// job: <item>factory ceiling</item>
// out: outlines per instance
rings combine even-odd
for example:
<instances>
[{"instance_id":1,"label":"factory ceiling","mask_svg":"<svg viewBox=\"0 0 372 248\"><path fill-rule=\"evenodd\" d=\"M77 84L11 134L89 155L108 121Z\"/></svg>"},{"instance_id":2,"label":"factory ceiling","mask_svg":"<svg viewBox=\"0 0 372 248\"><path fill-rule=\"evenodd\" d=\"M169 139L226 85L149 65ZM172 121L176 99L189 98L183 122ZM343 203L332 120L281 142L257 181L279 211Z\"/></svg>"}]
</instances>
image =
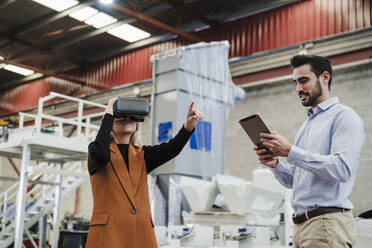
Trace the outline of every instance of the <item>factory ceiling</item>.
<instances>
[{"instance_id":1,"label":"factory ceiling","mask_svg":"<svg viewBox=\"0 0 372 248\"><path fill-rule=\"evenodd\" d=\"M198 31L208 29L217 31L221 25L256 14L297 2L302 0L169 0L115 0L109 4L101 3L104 1L92 0L1 0L0 9L0 90L2 90L50 76L70 80L65 73L73 69L82 68L89 64L178 37L191 42L197 42L204 41L198 35Z\"/></svg>"}]
</instances>

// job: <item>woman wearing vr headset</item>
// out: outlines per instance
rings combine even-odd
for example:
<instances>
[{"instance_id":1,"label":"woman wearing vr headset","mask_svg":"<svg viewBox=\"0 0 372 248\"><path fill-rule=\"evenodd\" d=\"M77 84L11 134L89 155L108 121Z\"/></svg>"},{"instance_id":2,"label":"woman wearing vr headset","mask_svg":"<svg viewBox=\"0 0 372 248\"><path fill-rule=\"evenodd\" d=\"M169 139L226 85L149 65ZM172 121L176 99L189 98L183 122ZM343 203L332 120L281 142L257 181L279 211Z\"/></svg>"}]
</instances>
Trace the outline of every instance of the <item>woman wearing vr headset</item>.
<instances>
[{"instance_id":1,"label":"woman wearing vr headset","mask_svg":"<svg viewBox=\"0 0 372 248\"><path fill-rule=\"evenodd\" d=\"M186 122L176 136L167 142L152 146L140 146L138 139L139 126L137 121L129 117L114 118L113 111L113 106L118 98L114 98L109 100L101 126L96 138L89 146L88 167L92 189L93 201L93 212L86 244L86 248L99 247L152 248L157 246L150 206L147 179L147 174L178 155L189 139L198 121L202 119L202 114L193 108L194 101L190 104L186 117Z\"/></svg>"}]
</instances>

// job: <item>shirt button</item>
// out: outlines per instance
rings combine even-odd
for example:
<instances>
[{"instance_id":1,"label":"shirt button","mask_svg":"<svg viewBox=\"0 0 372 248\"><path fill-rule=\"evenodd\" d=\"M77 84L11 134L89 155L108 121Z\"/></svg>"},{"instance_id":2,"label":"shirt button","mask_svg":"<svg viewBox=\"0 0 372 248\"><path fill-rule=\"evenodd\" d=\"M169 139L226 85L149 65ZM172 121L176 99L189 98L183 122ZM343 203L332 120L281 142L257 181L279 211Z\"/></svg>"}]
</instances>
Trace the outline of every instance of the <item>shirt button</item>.
<instances>
[{"instance_id":1,"label":"shirt button","mask_svg":"<svg viewBox=\"0 0 372 248\"><path fill-rule=\"evenodd\" d=\"M132 215L135 215L136 214L136 210L134 209L132 209L131 212Z\"/></svg>"}]
</instances>

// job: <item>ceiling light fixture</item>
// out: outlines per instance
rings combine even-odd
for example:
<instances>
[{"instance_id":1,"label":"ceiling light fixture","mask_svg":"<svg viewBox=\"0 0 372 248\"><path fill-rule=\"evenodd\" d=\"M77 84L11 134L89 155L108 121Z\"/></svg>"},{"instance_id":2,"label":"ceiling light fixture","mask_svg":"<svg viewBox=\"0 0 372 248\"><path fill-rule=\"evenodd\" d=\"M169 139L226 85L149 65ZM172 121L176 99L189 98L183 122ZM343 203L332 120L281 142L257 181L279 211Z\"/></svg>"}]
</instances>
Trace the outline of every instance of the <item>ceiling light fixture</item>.
<instances>
[{"instance_id":1,"label":"ceiling light fixture","mask_svg":"<svg viewBox=\"0 0 372 248\"><path fill-rule=\"evenodd\" d=\"M76 5L80 3L79 2L75 0L32 0L40 4L60 12L71 7Z\"/></svg>"},{"instance_id":2,"label":"ceiling light fixture","mask_svg":"<svg viewBox=\"0 0 372 248\"><path fill-rule=\"evenodd\" d=\"M34 71L24 68L8 64L4 66L3 69L5 69L9 71L13 71L12 72L26 76L28 76L34 73Z\"/></svg>"},{"instance_id":3,"label":"ceiling light fixture","mask_svg":"<svg viewBox=\"0 0 372 248\"><path fill-rule=\"evenodd\" d=\"M127 24L124 24L117 27L111 29L106 32L117 37L121 39L125 40L129 42L133 42L146 38L150 36L150 33L146 32L131 25Z\"/></svg>"},{"instance_id":4,"label":"ceiling light fixture","mask_svg":"<svg viewBox=\"0 0 372 248\"><path fill-rule=\"evenodd\" d=\"M99 12L98 10L88 6L88 7L83 8L76 11L70 14L69 16L79 21L84 21L93 16Z\"/></svg>"},{"instance_id":5,"label":"ceiling light fixture","mask_svg":"<svg viewBox=\"0 0 372 248\"><path fill-rule=\"evenodd\" d=\"M113 0L100 0L101 3L105 4L109 4L113 3Z\"/></svg>"},{"instance_id":6,"label":"ceiling light fixture","mask_svg":"<svg viewBox=\"0 0 372 248\"><path fill-rule=\"evenodd\" d=\"M117 19L113 17L102 12L99 12L99 13L93 16L86 20L85 19L85 23L93 26L96 28L100 28L113 23L117 22Z\"/></svg>"}]
</instances>

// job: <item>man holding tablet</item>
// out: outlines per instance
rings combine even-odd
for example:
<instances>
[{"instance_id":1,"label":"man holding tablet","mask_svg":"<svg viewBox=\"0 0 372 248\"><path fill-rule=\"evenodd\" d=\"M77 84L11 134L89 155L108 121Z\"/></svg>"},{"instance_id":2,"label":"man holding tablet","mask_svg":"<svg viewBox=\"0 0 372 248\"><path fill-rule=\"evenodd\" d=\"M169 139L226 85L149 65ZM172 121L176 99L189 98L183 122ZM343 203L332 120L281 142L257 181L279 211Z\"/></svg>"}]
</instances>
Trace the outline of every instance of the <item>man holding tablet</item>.
<instances>
[{"instance_id":1,"label":"man holding tablet","mask_svg":"<svg viewBox=\"0 0 372 248\"><path fill-rule=\"evenodd\" d=\"M364 123L355 111L349 107L340 104L337 97L331 97L330 92L332 77L332 68L329 60L323 57L311 55L298 55L291 58L291 65L293 69L293 81L303 106L308 107L307 114L307 119L297 133L294 145L290 144L287 139L278 133L260 133L262 144L272 152L268 154L267 150L255 146L254 148L261 164L270 167L279 182L286 187L293 189L292 204L295 212L293 216L294 228L294 247L302 248L309 247L352 247L355 242L355 229L351 210L353 206L348 197L352 189L358 164L360 159L360 152L365 140L366 132ZM286 157L288 164L281 163L277 157Z\"/></svg>"}]
</instances>

